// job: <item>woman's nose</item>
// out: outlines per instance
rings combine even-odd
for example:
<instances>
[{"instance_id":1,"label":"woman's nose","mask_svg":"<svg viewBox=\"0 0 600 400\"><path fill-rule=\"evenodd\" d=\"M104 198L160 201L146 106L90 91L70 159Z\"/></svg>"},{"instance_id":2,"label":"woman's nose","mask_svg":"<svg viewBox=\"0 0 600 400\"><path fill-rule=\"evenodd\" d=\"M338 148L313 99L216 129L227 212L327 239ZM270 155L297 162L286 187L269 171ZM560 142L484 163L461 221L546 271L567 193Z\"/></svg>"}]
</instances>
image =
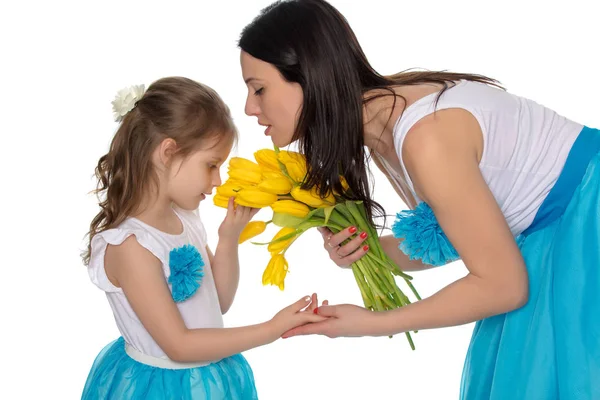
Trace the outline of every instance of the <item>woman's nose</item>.
<instances>
[{"instance_id":1,"label":"woman's nose","mask_svg":"<svg viewBox=\"0 0 600 400\"><path fill-rule=\"evenodd\" d=\"M246 101L245 108L245 114L249 116L258 116L260 112L260 110L256 101L249 96Z\"/></svg>"}]
</instances>

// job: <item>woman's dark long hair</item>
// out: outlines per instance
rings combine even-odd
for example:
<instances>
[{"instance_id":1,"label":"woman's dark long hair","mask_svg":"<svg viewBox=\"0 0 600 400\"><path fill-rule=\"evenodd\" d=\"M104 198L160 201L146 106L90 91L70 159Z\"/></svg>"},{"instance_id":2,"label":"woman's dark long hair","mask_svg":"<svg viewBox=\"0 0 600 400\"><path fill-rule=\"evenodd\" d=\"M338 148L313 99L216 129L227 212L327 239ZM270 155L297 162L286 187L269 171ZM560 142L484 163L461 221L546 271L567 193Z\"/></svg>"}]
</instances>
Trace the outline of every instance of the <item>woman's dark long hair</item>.
<instances>
[{"instance_id":1,"label":"woman's dark long hair","mask_svg":"<svg viewBox=\"0 0 600 400\"><path fill-rule=\"evenodd\" d=\"M238 46L253 57L274 65L286 80L300 84L303 91L304 101L293 139L299 141L299 149L306 157L309 168L304 188L319 187L322 196L333 190L338 193L344 193L339 176L345 177L351 190L345 196L351 200L363 200L370 219L383 213L383 208L371 198L368 177L368 162L364 144L363 104L381 96L394 96L394 108L397 95L393 92L392 86L426 83L439 83L444 85L440 95L448 88L448 84L460 80L470 80L498 86L497 81L480 75L427 71L402 72L391 76L382 76L371 66L347 21L339 11L323 0L290 0L276 2L267 7L242 31ZM382 89L388 93L364 98L364 94L374 89Z\"/></svg>"}]
</instances>

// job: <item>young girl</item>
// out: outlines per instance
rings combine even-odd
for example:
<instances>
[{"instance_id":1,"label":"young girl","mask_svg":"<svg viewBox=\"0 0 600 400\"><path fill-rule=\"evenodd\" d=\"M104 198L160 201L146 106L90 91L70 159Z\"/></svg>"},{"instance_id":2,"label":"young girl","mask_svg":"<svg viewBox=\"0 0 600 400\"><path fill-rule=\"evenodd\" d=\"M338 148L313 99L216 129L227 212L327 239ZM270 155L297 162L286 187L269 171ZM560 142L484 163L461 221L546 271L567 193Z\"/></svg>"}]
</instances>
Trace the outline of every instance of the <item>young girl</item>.
<instances>
[{"instance_id":1,"label":"young girl","mask_svg":"<svg viewBox=\"0 0 600 400\"><path fill-rule=\"evenodd\" d=\"M402 270L419 270L461 258L470 273L426 299L389 312L376 313L351 305L318 308L319 315L336 317L294 329L289 335L315 333L331 336L374 336L477 322L465 362L461 390L461 399L600 399L600 131L566 118L535 102L501 90L496 81L479 75L436 72L413 72L382 76L370 65L346 19L332 6L323 0L287 0L270 5L244 29L240 38L242 74L248 88L246 113L255 116L276 145L282 148L297 139L310 167L306 186L344 193L339 176L344 175L354 198L376 210L376 204L370 195L365 153L369 150L380 169L397 189L399 200L412 208L398 214L392 235L381 238L383 248ZM325 247L334 263L345 267L365 255L369 247L360 245L367 238L354 228L336 234L324 231ZM404 42L418 39L418 34L402 35L400 28L396 36L381 41L388 44L390 57L401 57ZM459 46L441 41L440 46Z\"/></svg>"},{"instance_id":2,"label":"young girl","mask_svg":"<svg viewBox=\"0 0 600 400\"><path fill-rule=\"evenodd\" d=\"M219 229L219 242L214 256L207 246L207 235L196 211L201 201L220 183L219 168L227 158L237 134L228 109L217 94L210 88L185 78L164 78L153 83L144 94L142 86L121 91L113 103L117 120L122 121L107 154L100 158L96 171L99 182L97 191L106 196L100 203L101 210L91 223L89 248L84 256L92 282L106 293L122 337L105 347L94 362L82 395L82 399L257 399L252 370L240 352L275 341L288 329L325 318L313 314L316 296L303 298L281 311L270 322L238 328L223 328L222 316L231 306L238 284L239 272L237 243L241 231L258 210L234 205L231 200L224 220Z\"/></svg>"}]
</instances>

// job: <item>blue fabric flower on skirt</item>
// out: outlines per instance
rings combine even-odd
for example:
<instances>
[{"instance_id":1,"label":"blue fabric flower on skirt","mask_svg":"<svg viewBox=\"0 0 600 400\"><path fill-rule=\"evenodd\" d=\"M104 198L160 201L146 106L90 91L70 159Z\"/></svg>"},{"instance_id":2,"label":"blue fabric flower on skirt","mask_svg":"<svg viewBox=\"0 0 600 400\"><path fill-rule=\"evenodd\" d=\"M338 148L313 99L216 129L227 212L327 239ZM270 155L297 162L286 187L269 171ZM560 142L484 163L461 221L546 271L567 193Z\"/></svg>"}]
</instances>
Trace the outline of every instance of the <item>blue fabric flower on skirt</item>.
<instances>
[{"instance_id":1,"label":"blue fabric flower on skirt","mask_svg":"<svg viewBox=\"0 0 600 400\"><path fill-rule=\"evenodd\" d=\"M393 236L403 240L398 248L412 260L420 258L423 263L435 266L440 266L459 259L460 257L441 228L432 210L425 202L421 202L414 210L405 210L397 214L397 218L392 227Z\"/></svg>"},{"instance_id":2,"label":"blue fabric flower on skirt","mask_svg":"<svg viewBox=\"0 0 600 400\"><path fill-rule=\"evenodd\" d=\"M184 301L193 295L200 286L204 274L203 269L204 263L201 254L195 246L187 244L181 247L170 250L169 258L170 276L168 281L172 286L172 296L175 302L180 302Z\"/></svg>"}]
</instances>

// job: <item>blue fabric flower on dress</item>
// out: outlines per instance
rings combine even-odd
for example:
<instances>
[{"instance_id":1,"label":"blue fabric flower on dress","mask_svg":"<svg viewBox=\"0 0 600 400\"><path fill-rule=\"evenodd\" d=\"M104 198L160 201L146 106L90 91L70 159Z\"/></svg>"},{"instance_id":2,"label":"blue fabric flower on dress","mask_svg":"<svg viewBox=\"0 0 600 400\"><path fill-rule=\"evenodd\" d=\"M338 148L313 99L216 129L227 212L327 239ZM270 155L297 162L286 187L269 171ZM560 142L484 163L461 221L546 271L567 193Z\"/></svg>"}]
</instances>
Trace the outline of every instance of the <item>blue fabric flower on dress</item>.
<instances>
[{"instance_id":1,"label":"blue fabric flower on dress","mask_svg":"<svg viewBox=\"0 0 600 400\"><path fill-rule=\"evenodd\" d=\"M432 210L425 202L421 202L414 210L405 210L397 214L397 218L392 227L393 236L404 240L400 243L399 247L402 252L409 256L410 260L419 259L424 263L435 266L440 266L459 259L460 257L441 228Z\"/></svg>"},{"instance_id":2,"label":"blue fabric flower on dress","mask_svg":"<svg viewBox=\"0 0 600 400\"><path fill-rule=\"evenodd\" d=\"M172 249L169 254L169 260L170 274L168 281L172 286L172 296L175 302L181 302L186 300L194 294L200 286L204 273L203 269L204 263L201 254L195 246L188 244L178 248Z\"/></svg>"}]
</instances>

